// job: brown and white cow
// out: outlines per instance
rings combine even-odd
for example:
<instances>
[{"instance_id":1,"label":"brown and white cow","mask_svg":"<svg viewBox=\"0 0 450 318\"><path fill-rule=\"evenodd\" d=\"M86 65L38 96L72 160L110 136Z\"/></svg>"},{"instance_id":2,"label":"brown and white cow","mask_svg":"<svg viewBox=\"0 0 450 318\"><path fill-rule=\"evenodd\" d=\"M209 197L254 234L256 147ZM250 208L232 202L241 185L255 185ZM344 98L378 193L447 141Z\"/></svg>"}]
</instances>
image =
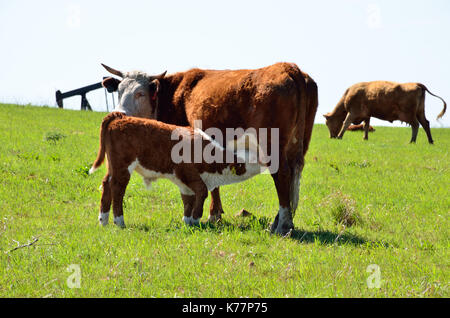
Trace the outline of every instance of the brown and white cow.
<instances>
[{"instance_id":1,"label":"brown and white cow","mask_svg":"<svg viewBox=\"0 0 450 318\"><path fill-rule=\"evenodd\" d=\"M121 72L103 65L108 71L123 79L110 78L103 81L103 85L110 91L118 90L119 102L116 110L131 116L154 118L167 123L193 127L196 120L200 120L204 129L215 127L225 135L226 128L256 129L265 128L269 130L279 128L279 147L278 152L279 170L271 172L279 200L279 211L271 227L272 232L284 234L293 228L293 215L298 205L300 177L304 164L304 158L309 144L318 103L317 85L309 75L301 71L294 63L278 63L264 68L249 70L210 70L194 69L169 75L152 76L141 72ZM222 211L218 187L212 191L210 211L210 220L219 219Z\"/></svg>"},{"instance_id":2,"label":"brown and white cow","mask_svg":"<svg viewBox=\"0 0 450 318\"><path fill-rule=\"evenodd\" d=\"M364 139L367 140L368 136L370 117L374 117L383 120L391 121L398 120L411 124L412 130L412 135L411 142L415 142L420 122L427 135L429 143L432 144L433 142L428 121L425 116L425 92L427 92L443 101L444 107L437 119L441 118L444 114L446 110L446 102L440 97L431 93L423 84L417 83L405 83L401 84L393 82L383 81L375 81L373 82L362 82L354 85L347 89L345 93L332 112L325 114L326 121L330 134L330 138L337 138L341 139L351 123L358 124L364 121L365 132Z\"/></svg>"},{"instance_id":3,"label":"brown and white cow","mask_svg":"<svg viewBox=\"0 0 450 318\"><path fill-rule=\"evenodd\" d=\"M189 225L198 224L203 212L203 207L208 191L219 186L243 181L254 176L263 171L265 167L255 158L251 158L248 154L231 153L199 129L195 129L166 124L159 121L134 117L129 117L120 112L112 112L105 117L102 123L100 134L100 146L97 158L89 171L91 175L104 161L106 154L108 171L102 182L102 193L99 220L102 225L108 224L110 208L112 202L115 225L125 227L123 212L123 198L133 170L142 175L147 186L159 178L165 178L170 180L179 187L184 207L183 221ZM184 159L179 156L181 151L173 151L178 148L189 154ZM195 153L197 144L201 159L196 162ZM209 162L205 154L214 154L214 161Z\"/></svg>"}]
</instances>

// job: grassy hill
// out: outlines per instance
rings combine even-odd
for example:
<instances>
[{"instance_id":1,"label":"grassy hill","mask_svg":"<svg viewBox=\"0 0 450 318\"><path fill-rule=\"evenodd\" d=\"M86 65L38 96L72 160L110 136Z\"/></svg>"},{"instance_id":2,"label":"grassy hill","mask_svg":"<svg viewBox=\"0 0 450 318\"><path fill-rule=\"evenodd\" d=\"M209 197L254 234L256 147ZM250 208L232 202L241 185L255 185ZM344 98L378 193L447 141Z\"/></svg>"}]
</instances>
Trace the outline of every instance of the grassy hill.
<instances>
[{"instance_id":1,"label":"grassy hill","mask_svg":"<svg viewBox=\"0 0 450 318\"><path fill-rule=\"evenodd\" d=\"M432 129L435 145L428 145L424 131L420 129L417 144L409 144L411 128L377 127L366 142L362 140L362 132L347 132L343 140L330 140L325 125L315 125L301 182L299 207L294 218L295 232L288 239L271 234L266 230L279 209L272 178L266 173L240 184L222 187L221 192L225 213L223 222L218 225L206 224L210 199L205 203L202 227L189 229L182 222L182 203L176 186L163 179L155 183L151 191L146 190L140 177L135 173L127 189L124 215L127 228L122 230L112 225L102 228L96 222L101 193L99 187L106 167L92 175L86 174L97 154L99 126L105 113L72 111L50 108L0 104L0 297L327 297L449 297L450 129ZM244 218L233 216L244 207L254 217Z\"/></svg>"}]
</instances>

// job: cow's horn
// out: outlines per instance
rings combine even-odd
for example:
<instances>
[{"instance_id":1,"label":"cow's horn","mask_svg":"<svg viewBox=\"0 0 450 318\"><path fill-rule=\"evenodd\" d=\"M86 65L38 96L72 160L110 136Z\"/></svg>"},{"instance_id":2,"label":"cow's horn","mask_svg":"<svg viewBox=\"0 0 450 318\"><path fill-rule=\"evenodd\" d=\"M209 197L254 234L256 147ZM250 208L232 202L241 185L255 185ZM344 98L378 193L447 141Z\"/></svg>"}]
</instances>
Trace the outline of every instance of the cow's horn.
<instances>
[{"instance_id":1,"label":"cow's horn","mask_svg":"<svg viewBox=\"0 0 450 318\"><path fill-rule=\"evenodd\" d=\"M108 66L103 64L103 63L100 64L109 72L113 74L123 78L124 77L123 73Z\"/></svg>"},{"instance_id":2,"label":"cow's horn","mask_svg":"<svg viewBox=\"0 0 450 318\"><path fill-rule=\"evenodd\" d=\"M151 81L156 79L160 79L164 78L164 77L167 72L168 71L164 71L164 72L158 75L154 76L150 76L149 79Z\"/></svg>"}]
</instances>

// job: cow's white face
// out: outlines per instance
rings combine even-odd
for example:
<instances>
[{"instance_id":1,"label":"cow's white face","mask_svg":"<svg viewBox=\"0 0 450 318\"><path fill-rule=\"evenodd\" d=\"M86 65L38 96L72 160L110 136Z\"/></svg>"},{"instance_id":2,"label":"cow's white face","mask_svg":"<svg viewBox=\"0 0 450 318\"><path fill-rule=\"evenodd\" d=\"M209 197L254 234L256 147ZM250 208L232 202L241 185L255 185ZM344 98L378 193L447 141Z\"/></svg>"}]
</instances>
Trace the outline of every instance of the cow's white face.
<instances>
[{"instance_id":1,"label":"cow's white face","mask_svg":"<svg viewBox=\"0 0 450 318\"><path fill-rule=\"evenodd\" d=\"M118 91L118 96L119 100L118 104L114 110L122 112L129 116L149 118L156 118L156 113L158 102L158 93L160 89L160 79L164 78L165 72L157 76L151 76L145 73L136 71L124 73L103 65L108 71L123 78L121 81L114 78L108 78L103 81L103 86L107 88L109 92Z\"/></svg>"},{"instance_id":2,"label":"cow's white face","mask_svg":"<svg viewBox=\"0 0 450 318\"><path fill-rule=\"evenodd\" d=\"M124 113L129 116L143 117L146 118L155 118L156 106L156 83L150 83L148 77L144 73L136 72L126 73L125 77L118 86L118 94L119 102L114 111L119 111Z\"/></svg>"}]
</instances>

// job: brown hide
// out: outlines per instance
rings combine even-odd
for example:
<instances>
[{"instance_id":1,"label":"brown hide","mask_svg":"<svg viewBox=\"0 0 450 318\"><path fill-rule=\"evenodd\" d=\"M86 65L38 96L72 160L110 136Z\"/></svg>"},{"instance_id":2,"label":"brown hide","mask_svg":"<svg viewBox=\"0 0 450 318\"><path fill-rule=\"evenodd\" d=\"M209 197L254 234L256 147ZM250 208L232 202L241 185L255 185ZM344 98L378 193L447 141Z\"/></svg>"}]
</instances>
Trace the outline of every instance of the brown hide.
<instances>
[{"instance_id":1,"label":"brown hide","mask_svg":"<svg viewBox=\"0 0 450 318\"><path fill-rule=\"evenodd\" d=\"M100 209L100 213L104 213L110 210L111 203L113 203L114 216L119 217L123 215L123 208L122 203L124 193L130 178L130 168L137 159L140 165L133 167L146 178L145 171L139 170L143 168L154 173L173 175L172 180L191 190L191 194L183 193L180 189L185 207L185 217L193 217L198 220L202 215L203 204L207 194L207 188L200 175L205 172L216 174L221 172L228 167L233 168L233 174L240 176L246 173L246 164L239 163L236 155L231 163L223 163L217 162L207 163L203 161L194 163L194 139L201 139L201 153L212 142L204 138L190 127L181 127L163 123L159 121L134 117L129 117L119 112L114 112L107 115L103 120L100 135L100 147L99 152L90 172L94 171L103 163L106 154L108 162L108 171L103 181L103 190ZM171 137L176 129L182 129L191 150L190 162L175 163L172 157L172 149L180 141ZM225 162L226 152L215 147L215 152L221 152L222 161Z\"/></svg>"},{"instance_id":2,"label":"brown hide","mask_svg":"<svg viewBox=\"0 0 450 318\"><path fill-rule=\"evenodd\" d=\"M205 163L203 157L201 157L202 161L198 163L194 163L194 137L202 140L201 152L211 141L203 138L190 127L182 127L165 123L155 120L127 116L119 112L112 112L103 119L100 135L100 148L98 156L93 165L95 169L99 167L103 161L106 153L108 160L108 168L111 172L122 168L127 169L137 158L142 166L150 170L161 173L172 173L177 170L181 171L178 166L183 166L184 170L192 169L200 174L204 172L208 172L213 173L220 172L228 166L234 166L237 175L245 174L245 165L237 163L237 157L234 155L233 163L228 164L219 162ZM182 163L178 164L173 162L171 155L172 148L179 142L179 139L172 140L171 135L178 129L183 129L191 149L190 163ZM224 151L220 156L223 162L227 159Z\"/></svg>"},{"instance_id":3,"label":"brown hide","mask_svg":"<svg viewBox=\"0 0 450 318\"><path fill-rule=\"evenodd\" d=\"M294 130L298 137L303 137L305 128L305 118L300 116L301 111L306 112L306 79L312 81L307 74L302 73L295 64L280 63L256 70L225 70L221 71L193 69L189 71L166 76L161 82L161 94L159 95L158 120L179 125L194 125L194 120L202 120L202 128L216 127L220 129L241 127L245 129L251 127L256 129L277 127L283 131L279 133L287 144L293 136ZM299 125L300 129L296 129Z\"/></svg>"},{"instance_id":4,"label":"brown hide","mask_svg":"<svg viewBox=\"0 0 450 318\"><path fill-rule=\"evenodd\" d=\"M298 189L290 189L293 185L294 174L299 175L304 165L304 156L308 148L318 103L317 96L317 85L309 75L300 71L296 65L291 63L278 63L264 68L252 70L207 70L193 69L188 71L167 76L161 80L161 90L159 95L158 120L179 125L194 125L194 120L202 120L202 130L211 127L219 128L225 134L225 128L256 128L279 129L280 161L280 175L275 176L275 181L281 206L289 206L294 213L297 204L293 198Z\"/></svg>"},{"instance_id":5,"label":"brown hide","mask_svg":"<svg viewBox=\"0 0 450 318\"><path fill-rule=\"evenodd\" d=\"M225 137L227 128L254 128L258 132L258 128L266 128L269 133L268 138L270 143L270 128L279 128L279 150L280 166L279 171L273 174L280 205L288 209L288 217L277 227L278 218L276 218L272 228L279 233L287 232L292 226L292 216L297 208L299 180L304 164L304 157L308 148L318 104L317 86L314 80L292 63L278 63L260 69L230 70L208 70L194 69L169 75L159 79L160 84L156 114L156 119L163 122L182 126L193 126L195 120L201 120L203 130L213 127L220 129ZM217 191L211 204L218 202L219 209L211 208L211 216L217 210L221 210L220 199ZM272 149L269 143L266 148Z\"/></svg>"},{"instance_id":6,"label":"brown hide","mask_svg":"<svg viewBox=\"0 0 450 318\"><path fill-rule=\"evenodd\" d=\"M419 125L420 122L426 132L429 142L433 143L429 127L429 123L425 116L424 104L425 94L425 90L431 94L425 86L419 83L407 83L401 84L393 82L383 81L376 81L374 82L364 82L353 85L347 90L333 111L325 115L327 125L329 129L331 138L337 137L341 139L345 131L352 124L360 124L363 120L368 126L370 117L373 117L391 122L398 120L405 122L411 125L413 129L413 133L411 142L415 142ZM444 102L444 108L437 118L442 117L446 109L446 104L443 99L433 94ZM367 132L364 137L367 139Z\"/></svg>"},{"instance_id":7,"label":"brown hide","mask_svg":"<svg viewBox=\"0 0 450 318\"><path fill-rule=\"evenodd\" d=\"M346 129L349 131L362 131L364 127L363 124L359 124L357 125L351 125ZM371 125L369 128L370 133L371 132L375 131L375 130Z\"/></svg>"}]
</instances>

